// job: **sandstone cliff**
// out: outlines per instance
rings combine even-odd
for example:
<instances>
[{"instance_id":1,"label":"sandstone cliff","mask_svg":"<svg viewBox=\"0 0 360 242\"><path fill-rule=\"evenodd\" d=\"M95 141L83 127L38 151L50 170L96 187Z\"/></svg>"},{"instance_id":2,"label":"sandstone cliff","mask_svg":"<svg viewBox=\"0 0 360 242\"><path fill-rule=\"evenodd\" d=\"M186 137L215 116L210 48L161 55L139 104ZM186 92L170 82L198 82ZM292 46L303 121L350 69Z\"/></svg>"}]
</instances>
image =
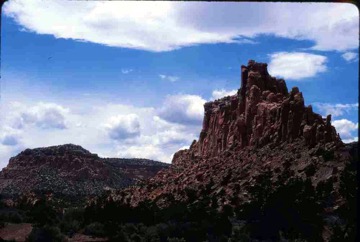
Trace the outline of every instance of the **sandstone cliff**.
<instances>
[{"instance_id":1,"label":"sandstone cliff","mask_svg":"<svg viewBox=\"0 0 360 242\"><path fill-rule=\"evenodd\" d=\"M214 157L233 146L242 147L248 146L259 147L269 144L279 144L283 142L291 143L298 138L302 139L305 145L311 148L318 144L332 143L337 146L342 143L335 129L331 124L331 114L325 120L320 115L313 112L311 105L304 107L304 99L302 94L297 87L293 87L289 94L285 81L270 76L267 70L267 64L261 63L257 63L251 60L248 65L241 67L241 87L236 95L227 97L211 102L204 104L205 112L202 130L198 141L194 141L191 146L190 150L180 151L174 155L173 164L177 166L184 166L183 161L188 160L189 157L199 156L204 158L209 157Z\"/></svg>"},{"instance_id":2,"label":"sandstone cliff","mask_svg":"<svg viewBox=\"0 0 360 242\"><path fill-rule=\"evenodd\" d=\"M205 112L202 129L198 141L194 140L189 149L179 151L173 155L173 167L161 171L155 176L146 181L122 190L114 191L104 198L98 199L88 205L87 210L98 215L109 214L107 220L122 222L134 221L150 224L157 224L165 230L171 227L187 231L179 234L188 241L289 241L355 241L356 231L356 168L358 161L358 143L344 145L332 124L330 115L323 119L320 115L313 112L311 106L305 107L302 93L295 87L288 92L285 81L271 77L268 73L266 64L249 61L248 65L241 68L241 87L235 95L204 104ZM117 218L114 214L128 214L128 220Z\"/></svg>"},{"instance_id":3,"label":"sandstone cliff","mask_svg":"<svg viewBox=\"0 0 360 242\"><path fill-rule=\"evenodd\" d=\"M304 99L302 94L296 86L288 92L285 80L273 78L269 75L266 64L249 61L248 65L241 68L241 87L236 95L209 102L204 105L205 111L202 130L198 141L194 140L189 149L181 150L174 154L171 169L161 171L157 175L141 185L113 193L109 199L116 200L136 206L143 201L155 201L159 206L163 207L178 201L188 202L206 199L209 206L215 203L221 207L227 204L237 207L252 200L247 192L258 183L258 179L266 172L271 173L271 180L273 184L285 183L290 179L295 178L310 180L314 189L328 183L332 190L331 201L327 206L330 211L344 202L339 192L340 181L346 166L352 162L350 151L356 150L357 144L344 145L335 129L331 124L331 114L324 119L320 115L313 112L311 106L304 106Z\"/></svg>"}]
</instances>

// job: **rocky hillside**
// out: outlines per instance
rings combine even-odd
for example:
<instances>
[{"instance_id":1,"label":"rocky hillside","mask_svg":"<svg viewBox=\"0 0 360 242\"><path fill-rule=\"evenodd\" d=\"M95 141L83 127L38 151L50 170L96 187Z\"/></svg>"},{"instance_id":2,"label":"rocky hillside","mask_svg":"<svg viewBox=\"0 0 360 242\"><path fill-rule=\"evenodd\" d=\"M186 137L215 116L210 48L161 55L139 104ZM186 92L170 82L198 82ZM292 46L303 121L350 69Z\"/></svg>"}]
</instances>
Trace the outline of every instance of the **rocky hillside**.
<instances>
[{"instance_id":1,"label":"rocky hillside","mask_svg":"<svg viewBox=\"0 0 360 242\"><path fill-rule=\"evenodd\" d=\"M52 193L56 195L75 197L90 195L99 195L105 190L118 189L132 185L138 181L152 177L160 170L170 166L167 164L151 160L141 159L100 158L97 154L93 154L78 145L67 144L43 148L30 149L26 149L16 156L11 158L8 165L0 173L0 195L7 196L19 195L27 192L44 193Z\"/></svg>"},{"instance_id":2,"label":"rocky hillside","mask_svg":"<svg viewBox=\"0 0 360 242\"><path fill-rule=\"evenodd\" d=\"M174 157L173 163L177 166L184 166L182 160L188 161L190 157L215 157L222 152L230 148L261 147L271 143L274 147L284 142L291 143L297 139L303 140L304 147L312 148L318 145L328 143L336 146L342 143L331 123L331 114L325 120L320 115L313 112L311 104L305 108L303 95L297 87L293 87L289 94L284 80L271 77L267 71L267 64L250 61L248 66L242 66L242 79L241 87L236 95L222 98L213 102L209 102L204 105L205 111L205 116L203 122L203 127L198 141L194 141L190 150L177 152Z\"/></svg>"},{"instance_id":3,"label":"rocky hillside","mask_svg":"<svg viewBox=\"0 0 360 242\"><path fill-rule=\"evenodd\" d=\"M174 155L172 168L162 171L145 183L112 193L109 199L136 207L150 201L162 208L170 207L179 202L195 206L199 205L224 211L230 206L239 216L251 206L259 210L267 207L271 210L258 212L253 221L260 221L260 214L274 214L269 217L285 216L290 211L296 211L306 204L311 204L309 209L304 207L305 218L300 219L304 225L312 223L306 219L321 218L322 238L326 240L333 232L330 227L340 225L346 231L353 225L344 214L346 210L350 215L352 201L356 193L356 165L358 161L358 143L345 145L331 124L331 114L325 118L313 112L311 105L305 107L303 95L296 86L288 92L285 81L270 76L267 70L267 64L251 61L241 68L241 87L236 95L230 96L204 104L205 114L199 140L194 140L189 149L179 151ZM314 210L317 206L321 206L319 214ZM288 205L289 211L279 212ZM249 213L242 219L251 220ZM267 220L265 228L272 222ZM275 229L275 233L278 237L279 231Z\"/></svg>"},{"instance_id":4,"label":"rocky hillside","mask_svg":"<svg viewBox=\"0 0 360 242\"><path fill-rule=\"evenodd\" d=\"M240 200L246 200L246 196L239 191L255 184L257 176L266 171L272 171L274 181L286 174L291 177L311 178L314 184L334 178L338 182L338 176L344 168L346 163L350 158L347 147L343 144L335 129L331 124L331 114L324 119L321 115L314 113L311 106L304 106L304 99L302 94L296 86L289 93L285 81L270 76L267 70L267 64L257 62L250 60L247 66L242 66L241 81L241 87L236 95L226 97L204 104L205 112L202 130L198 141L194 140L189 149L181 150L174 154L172 169L161 172L142 187L132 188L130 193L122 192L128 196L128 200L135 204L139 201L149 198L155 199L170 193L177 199L187 199L184 189L190 187L200 193L203 189L205 194L227 194L232 196L236 194ZM222 196L222 203L230 203L230 197Z\"/></svg>"}]
</instances>

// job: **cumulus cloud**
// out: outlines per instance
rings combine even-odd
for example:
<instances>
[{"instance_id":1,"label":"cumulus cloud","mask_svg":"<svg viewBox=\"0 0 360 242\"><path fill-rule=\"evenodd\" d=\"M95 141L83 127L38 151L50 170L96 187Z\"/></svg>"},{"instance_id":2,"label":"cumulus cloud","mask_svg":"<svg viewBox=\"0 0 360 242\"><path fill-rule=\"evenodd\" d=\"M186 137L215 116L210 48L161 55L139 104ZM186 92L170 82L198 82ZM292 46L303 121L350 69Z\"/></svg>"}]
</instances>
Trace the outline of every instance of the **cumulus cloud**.
<instances>
[{"instance_id":1,"label":"cumulus cloud","mask_svg":"<svg viewBox=\"0 0 360 242\"><path fill-rule=\"evenodd\" d=\"M236 94L238 90L237 89L231 90L219 89L221 90L214 90L212 93L212 98L210 99L214 100L227 96L231 96Z\"/></svg>"},{"instance_id":2,"label":"cumulus cloud","mask_svg":"<svg viewBox=\"0 0 360 242\"><path fill-rule=\"evenodd\" d=\"M2 140L2 144L10 146L13 146L18 144L18 138L16 136L12 135L8 135L4 136Z\"/></svg>"},{"instance_id":3,"label":"cumulus cloud","mask_svg":"<svg viewBox=\"0 0 360 242\"><path fill-rule=\"evenodd\" d=\"M318 73L325 72L327 69L326 65L327 57L325 56L313 54L302 52L279 52L270 55L269 71L271 75L276 76L282 77L286 79L298 80L302 79L316 76Z\"/></svg>"},{"instance_id":4,"label":"cumulus cloud","mask_svg":"<svg viewBox=\"0 0 360 242\"><path fill-rule=\"evenodd\" d=\"M205 100L199 96L195 95L170 95L165 98L164 105L160 109L158 113L160 117L168 121L176 123L185 124L193 124L197 125L201 123L203 117L204 109L203 105L205 104L206 100Z\"/></svg>"},{"instance_id":5,"label":"cumulus cloud","mask_svg":"<svg viewBox=\"0 0 360 242\"><path fill-rule=\"evenodd\" d=\"M165 144L181 142L187 140L187 137L183 131L186 131L186 126L174 123L171 123L155 115L152 120L154 125L155 129L159 130L161 134L156 138L155 143L160 143Z\"/></svg>"},{"instance_id":6,"label":"cumulus cloud","mask_svg":"<svg viewBox=\"0 0 360 242\"><path fill-rule=\"evenodd\" d=\"M106 128L111 139L118 140L122 140L135 137L140 135L140 128L139 117L135 114L130 114L126 115L118 115L110 118L110 120L105 125Z\"/></svg>"},{"instance_id":7,"label":"cumulus cloud","mask_svg":"<svg viewBox=\"0 0 360 242\"><path fill-rule=\"evenodd\" d=\"M183 47L206 43L254 43L254 38L262 34L271 35L299 40L309 40L314 42L313 49L347 51L358 47L359 25L357 7L351 4L327 3L244 3L228 2L224 3L216 2L148 2L106 1L102 2L86 1L75 1L65 2L58 0L49 1L33 0L13 0L5 3L4 12L7 16L11 17L25 29L40 34L48 34L61 38L92 42L109 46L131 48L152 51L169 51ZM293 17L301 15L301 21Z\"/></svg>"},{"instance_id":8,"label":"cumulus cloud","mask_svg":"<svg viewBox=\"0 0 360 242\"><path fill-rule=\"evenodd\" d=\"M336 120L332 122L332 124L336 129L342 139L347 141L352 140L355 138L352 134L352 132L354 132L358 130L359 124L346 119L342 119L340 120Z\"/></svg>"},{"instance_id":9,"label":"cumulus cloud","mask_svg":"<svg viewBox=\"0 0 360 242\"><path fill-rule=\"evenodd\" d=\"M32 144L39 142L45 142L51 145L51 141L56 140L58 132L63 132L67 130L67 126L69 110L60 105L53 103L48 103L40 102L36 104L33 104L21 102L13 102L7 103L5 98L0 105L1 110L0 125L0 168L6 165L10 157L15 155L26 148L33 147ZM42 134L47 132L48 136Z\"/></svg>"},{"instance_id":10,"label":"cumulus cloud","mask_svg":"<svg viewBox=\"0 0 360 242\"><path fill-rule=\"evenodd\" d=\"M117 154L118 157L137 158L141 158L146 157L150 159L158 160L162 158L158 155L162 153L161 152L157 146L153 145L149 144L151 145L147 145L137 146L138 145L131 146L124 150L120 150Z\"/></svg>"},{"instance_id":11,"label":"cumulus cloud","mask_svg":"<svg viewBox=\"0 0 360 242\"><path fill-rule=\"evenodd\" d=\"M34 125L42 129L67 129L66 122L66 117L70 110L62 106L54 103L45 103L41 102L34 105L27 105L20 103L13 103L14 111L15 111L11 117L13 122L11 126L15 128L21 129L29 125Z\"/></svg>"},{"instance_id":12,"label":"cumulus cloud","mask_svg":"<svg viewBox=\"0 0 360 242\"><path fill-rule=\"evenodd\" d=\"M355 111L358 110L359 105L358 103L348 104L339 104L321 103L314 103L314 105L320 112L323 116L330 114L334 117L341 116L345 114L350 113L351 111Z\"/></svg>"},{"instance_id":13,"label":"cumulus cloud","mask_svg":"<svg viewBox=\"0 0 360 242\"><path fill-rule=\"evenodd\" d=\"M342 54L342 58L346 60L347 62L351 62L356 60L358 55L357 53L353 52L344 52L346 53Z\"/></svg>"},{"instance_id":14,"label":"cumulus cloud","mask_svg":"<svg viewBox=\"0 0 360 242\"><path fill-rule=\"evenodd\" d=\"M137 157L148 158L171 163L173 153L197 139L201 128L202 111L205 100L198 96L192 95L178 95L174 97L168 96L158 108L146 107L138 107L116 103L109 103L103 100L92 100L90 104L88 99L80 99L75 103L66 103L62 100L55 103L44 103L31 104L24 101L16 103L0 103L2 114L0 118L0 167L5 166L10 158L26 148L32 148L71 143L80 145L94 153L104 157ZM180 98L180 105L184 104L185 110L178 108L177 111L182 112L182 121L195 122L188 125L167 120L159 115L160 111L165 111L172 105L168 101L176 102L176 98ZM60 123L64 124L67 128L48 128L51 127L59 127L59 123L53 122L53 118L43 118L48 111L49 106L62 111L64 119ZM24 118L27 114L29 117Z\"/></svg>"},{"instance_id":15,"label":"cumulus cloud","mask_svg":"<svg viewBox=\"0 0 360 242\"><path fill-rule=\"evenodd\" d=\"M9 146L15 146L19 144L20 142L20 137L19 132L17 132L6 127L5 128L3 127L1 132L3 133L0 136L0 141L2 145Z\"/></svg>"},{"instance_id":16,"label":"cumulus cloud","mask_svg":"<svg viewBox=\"0 0 360 242\"><path fill-rule=\"evenodd\" d=\"M176 81L180 78L176 76L171 76L160 74L159 77L164 80L169 80L167 81L174 82Z\"/></svg>"}]
</instances>

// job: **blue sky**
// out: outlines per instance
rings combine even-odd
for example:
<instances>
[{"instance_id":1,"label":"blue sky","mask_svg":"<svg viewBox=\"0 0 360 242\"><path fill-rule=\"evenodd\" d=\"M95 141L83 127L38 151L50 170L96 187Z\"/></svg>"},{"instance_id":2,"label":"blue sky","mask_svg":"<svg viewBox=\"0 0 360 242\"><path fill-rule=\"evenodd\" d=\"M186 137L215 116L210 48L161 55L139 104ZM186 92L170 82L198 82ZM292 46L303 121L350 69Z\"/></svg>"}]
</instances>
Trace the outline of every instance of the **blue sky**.
<instances>
[{"instance_id":1,"label":"blue sky","mask_svg":"<svg viewBox=\"0 0 360 242\"><path fill-rule=\"evenodd\" d=\"M250 3L120 2L96 2L30 1L13 0L5 4L2 11L1 89L0 165L5 167L9 158L25 148L71 143L76 143L102 156L141 157L170 162L173 153L179 149L190 145L193 139L197 139L201 128L204 102L235 92L240 85L240 66L250 59L268 63L270 75L285 78L288 88L298 86L303 93L307 105L311 104L322 115L333 114L333 122L344 141L357 140L358 124L358 38L359 34L358 11L355 6L347 4L267 3Z\"/></svg>"}]
</instances>

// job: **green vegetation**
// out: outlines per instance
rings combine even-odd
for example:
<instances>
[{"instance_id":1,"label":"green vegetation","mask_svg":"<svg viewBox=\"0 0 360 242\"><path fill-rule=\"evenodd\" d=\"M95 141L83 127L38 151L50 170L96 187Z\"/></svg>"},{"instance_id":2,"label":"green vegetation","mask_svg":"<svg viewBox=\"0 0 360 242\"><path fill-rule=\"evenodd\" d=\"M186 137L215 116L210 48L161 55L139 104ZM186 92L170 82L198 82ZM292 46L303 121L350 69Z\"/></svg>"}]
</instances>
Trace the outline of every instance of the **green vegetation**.
<instances>
[{"instance_id":1,"label":"green vegetation","mask_svg":"<svg viewBox=\"0 0 360 242\"><path fill-rule=\"evenodd\" d=\"M343 204L339 207L339 220L335 223L331 224L332 228L335 232L333 236L331 241L356 241L357 225L356 227L357 217L357 180L356 171L357 171L355 162L351 162L346 166L344 171L340 178L340 194L345 198L347 202ZM340 222L343 221L343 223Z\"/></svg>"},{"instance_id":2,"label":"green vegetation","mask_svg":"<svg viewBox=\"0 0 360 242\"><path fill-rule=\"evenodd\" d=\"M238 236L245 236L261 240L272 240L279 241L281 237L288 240L303 239L307 241L321 241L322 222L321 215L321 206L317 203L315 191L310 180L304 180L292 178L285 183L272 184L271 179L271 173L268 171L258 177L255 186L251 187L250 194L252 198L251 202L242 206L235 211L238 219L244 221L244 225L233 232Z\"/></svg>"},{"instance_id":3,"label":"green vegetation","mask_svg":"<svg viewBox=\"0 0 360 242\"><path fill-rule=\"evenodd\" d=\"M64 241L66 237L71 237L76 233L82 233L90 236L107 238L111 241L137 241L141 242L160 241L180 242L189 241L225 241L229 242L246 241L322 241L322 232L325 225L332 231L330 241L354 241L356 234L356 178L356 166L350 162L340 178L340 195L347 201L338 207L336 218L332 220L324 217L324 208L333 207L334 203L333 194L335 181L331 179L318 183L315 188L309 178L302 179L293 177L290 172L284 173L275 180L272 171L267 171L256 177L255 183L246 190L249 196L249 200L240 206L225 205L220 203L224 190L219 188L215 195L198 197L197 190L190 188L185 189L184 195L188 198L188 202L176 202L172 194L166 194L159 198L169 201L171 205L161 209L156 205L156 201L143 201L136 208L116 202L109 201L105 195L95 203L83 208L77 208L59 209L55 204L44 197L31 206L25 203L20 202L18 208L8 208L2 204L0 211L0 225L9 222L15 223L28 222L32 223L34 227L27 241ZM240 192L242 188L238 186L234 190ZM236 201L235 194L229 198Z\"/></svg>"},{"instance_id":4,"label":"green vegetation","mask_svg":"<svg viewBox=\"0 0 360 242\"><path fill-rule=\"evenodd\" d=\"M56 226L52 226L46 225L42 227L34 227L27 239L27 242L32 242L47 241L58 242L62 242L66 241L66 240L65 236L61 233L60 229Z\"/></svg>"}]
</instances>

